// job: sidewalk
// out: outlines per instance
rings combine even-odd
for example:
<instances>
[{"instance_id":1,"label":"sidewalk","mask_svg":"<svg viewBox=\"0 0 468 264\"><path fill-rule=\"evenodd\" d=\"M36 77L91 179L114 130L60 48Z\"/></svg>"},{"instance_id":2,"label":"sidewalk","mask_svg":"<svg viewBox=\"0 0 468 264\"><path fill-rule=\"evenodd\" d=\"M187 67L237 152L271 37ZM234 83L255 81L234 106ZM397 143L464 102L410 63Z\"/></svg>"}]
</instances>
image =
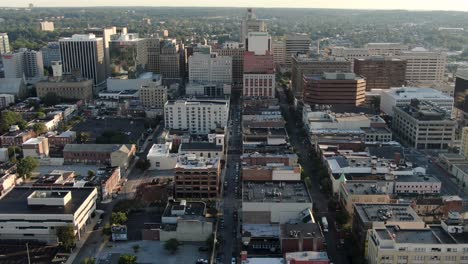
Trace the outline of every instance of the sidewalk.
<instances>
[{"instance_id":1,"label":"sidewalk","mask_svg":"<svg viewBox=\"0 0 468 264\"><path fill-rule=\"evenodd\" d=\"M97 223L97 222L100 218L100 214L96 214L95 218L91 218L91 223L87 225L86 226L86 230L81 236L81 240L77 241L76 246L75 248L66 262L66 264L72 264L75 259L79 253L81 249L86 242L90 234L94 231L93 228Z\"/></svg>"}]
</instances>

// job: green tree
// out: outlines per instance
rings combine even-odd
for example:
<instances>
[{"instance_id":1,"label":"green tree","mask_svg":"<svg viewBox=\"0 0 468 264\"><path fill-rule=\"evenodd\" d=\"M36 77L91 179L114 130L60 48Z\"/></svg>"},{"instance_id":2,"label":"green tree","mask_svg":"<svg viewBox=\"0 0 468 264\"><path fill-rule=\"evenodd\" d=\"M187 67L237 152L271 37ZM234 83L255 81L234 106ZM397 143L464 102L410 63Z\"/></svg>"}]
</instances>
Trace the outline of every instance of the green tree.
<instances>
[{"instance_id":1,"label":"green tree","mask_svg":"<svg viewBox=\"0 0 468 264\"><path fill-rule=\"evenodd\" d=\"M113 212L111 215L111 224L114 225L120 225L126 223L128 219L127 214L123 212Z\"/></svg>"},{"instance_id":2,"label":"green tree","mask_svg":"<svg viewBox=\"0 0 468 264\"><path fill-rule=\"evenodd\" d=\"M133 245L132 247L134 251L134 253L138 253L138 252L140 248L141 247L137 244Z\"/></svg>"},{"instance_id":3,"label":"green tree","mask_svg":"<svg viewBox=\"0 0 468 264\"><path fill-rule=\"evenodd\" d=\"M95 171L92 170L88 170L87 174L89 178L90 178L96 175Z\"/></svg>"},{"instance_id":4,"label":"green tree","mask_svg":"<svg viewBox=\"0 0 468 264\"><path fill-rule=\"evenodd\" d=\"M95 264L96 262L95 258L88 257L84 259L82 263L83 264Z\"/></svg>"},{"instance_id":5,"label":"green tree","mask_svg":"<svg viewBox=\"0 0 468 264\"><path fill-rule=\"evenodd\" d=\"M46 114L43 112L38 112L36 116L37 118L42 119L46 117Z\"/></svg>"},{"instance_id":6,"label":"green tree","mask_svg":"<svg viewBox=\"0 0 468 264\"><path fill-rule=\"evenodd\" d=\"M124 254L119 257L119 259L118 264L136 264L137 262L137 256L132 255L128 254Z\"/></svg>"},{"instance_id":7,"label":"green tree","mask_svg":"<svg viewBox=\"0 0 468 264\"><path fill-rule=\"evenodd\" d=\"M15 158L16 158L16 156L20 155L22 151L20 147L16 146L11 146L9 147L8 148L8 154L10 159Z\"/></svg>"},{"instance_id":8,"label":"green tree","mask_svg":"<svg viewBox=\"0 0 468 264\"><path fill-rule=\"evenodd\" d=\"M32 157L28 157L21 159L17 164L17 172L22 179L30 178L32 173L39 165L39 161L36 159Z\"/></svg>"},{"instance_id":9,"label":"green tree","mask_svg":"<svg viewBox=\"0 0 468 264\"><path fill-rule=\"evenodd\" d=\"M37 135L41 135L47 132L48 130L44 123L37 123L33 125L33 130L36 134Z\"/></svg>"},{"instance_id":10,"label":"green tree","mask_svg":"<svg viewBox=\"0 0 468 264\"><path fill-rule=\"evenodd\" d=\"M9 111L3 111L1 115L0 129L4 132L9 130L9 128L13 125L18 125L20 129L24 129L25 128L27 124L22 117L21 114L15 112Z\"/></svg>"},{"instance_id":11,"label":"green tree","mask_svg":"<svg viewBox=\"0 0 468 264\"><path fill-rule=\"evenodd\" d=\"M74 227L71 225L68 225L64 226L59 226L55 228L57 237L59 242L65 250L70 251L74 248L76 244L75 242Z\"/></svg>"},{"instance_id":12,"label":"green tree","mask_svg":"<svg viewBox=\"0 0 468 264\"><path fill-rule=\"evenodd\" d=\"M86 132L82 132L78 133L77 137L77 141L78 143L83 144L89 141L90 138L90 134Z\"/></svg>"},{"instance_id":13,"label":"green tree","mask_svg":"<svg viewBox=\"0 0 468 264\"><path fill-rule=\"evenodd\" d=\"M105 224L104 228L103 226L103 232L102 230L103 235L111 236L110 235L112 234L111 230L111 226L109 224Z\"/></svg>"},{"instance_id":14,"label":"green tree","mask_svg":"<svg viewBox=\"0 0 468 264\"><path fill-rule=\"evenodd\" d=\"M164 245L164 248L172 254L174 254L177 250L180 244L178 240L176 239L170 239L166 241Z\"/></svg>"},{"instance_id":15,"label":"green tree","mask_svg":"<svg viewBox=\"0 0 468 264\"><path fill-rule=\"evenodd\" d=\"M335 218L336 221L340 226L345 224L350 220L350 216L346 210L342 210L338 212L337 211Z\"/></svg>"}]
</instances>

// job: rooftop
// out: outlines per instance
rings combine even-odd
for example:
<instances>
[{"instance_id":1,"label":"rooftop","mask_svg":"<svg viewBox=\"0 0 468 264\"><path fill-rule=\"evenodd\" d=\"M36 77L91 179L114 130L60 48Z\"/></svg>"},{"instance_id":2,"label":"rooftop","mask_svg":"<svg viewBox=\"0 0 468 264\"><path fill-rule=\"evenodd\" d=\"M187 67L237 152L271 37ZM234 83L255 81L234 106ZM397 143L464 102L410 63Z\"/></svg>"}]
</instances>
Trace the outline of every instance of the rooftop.
<instances>
[{"instance_id":1,"label":"rooftop","mask_svg":"<svg viewBox=\"0 0 468 264\"><path fill-rule=\"evenodd\" d=\"M245 237L247 231L251 238L252 237L257 237L255 238L264 237L270 237L279 238L280 236L280 226L276 224L250 224L246 223L242 225L242 231Z\"/></svg>"},{"instance_id":2,"label":"rooftop","mask_svg":"<svg viewBox=\"0 0 468 264\"><path fill-rule=\"evenodd\" d=\"M177 216L184 217L182 216L191 217L203 217L205 214L206 204L203 202L182 200L180 201L169 200L163 213L162 217L179 217Z\"/></svg>"},{"instance_id":3,"label":"rooftop","mask_svg":"<svg viewBox=\"0 0 468 264\"><path fill-rule=\"evenodd\" d=\"M88 180L93 184L97 185L107 181L117 170L120 171L120 167L116 166L118 167L108 167L100 168L96 171L96 175L92 177L92 178Z\"/></svg>"},{"instance_id":4,"label":"rooftop","mask_svg":"<svg viewBox=\"0 0 468 264\"><path fill-rule=\"evenodd\" d=\"M385 195L392 192L388 182L380 181L348 181L344 183L343 182L343 186L349 195Z\"/></svg>"},{"instance_id":5,"label":"rooftop","mask_svg":"<svg viewBox=\"0 0 468 264\"><path fill-rule=\"evenodd\" d=\"M202 157L198 158L193 154L186 154L188 155L183 155L179 156L178 161L175 167L176 169L180 168L181 169L216 169L219 167L220 161L218 158L206 158Z\"/></svg>"},{"instance_id":6,"label":"rooftop","mask_svg":"<svg viewBox=\"0 0 468 264\"><path fill-rule=\"evenodd\" d=\"M355 211L363 223L370 222L422 222L422 220L413 209L410 204L354 204Z\"/></svg>"},{"instance_id":7,"label":"rooftop","mask_svg":"<svg viewBox=\"0 0 468 264\"><path fill-rule=\"evenodd\" d=\"M283 224L280 226L281 232L281 237L284 238L313 238L322 237L322 234L318 223L296 223L292 224Z\"/></svg>"},{"instance_id":8,"label":"rooftop","mask_svg":"<svg viewBox=\"0 0 468 264\"><path fill-rule=\"evenodd\" d=\"M327 252L318 252L310 251L306 251L304 252L290 252L285 254L285 260L288 261L293 260L291 259L302 261L324 260L329 260Z\"/></svg>"},{"instance_id":9,"label":"rooftop","mask_svg":"<svg viewBox=\"0 0 468 264\"><path fill-rule=\"evenodd\" d=\"M451 117L451 112L430 102L426 101L420 101L416 99L412 99L410 104L408 105L395 106L394 108L399 110L407 114L413 118L420 121L436 121L453 120Z\"/></svg>"},{"instance_id":10,"label":"rooftop","mask_svg":"<svg viewBox=\"0 0 468 264\"><path fill-rule=\"evenodd\" d=\"M243 192L243 202L262 202L303 203L311 203L312 201L305 185L302 181L290 181L286 182L270 181L263 182L255 181L256 182L248 181L244 181L242 190Z\"/></svg>"},{"instance_id":11,"label":"rooftop","mask_svg":"<svg viewBox=\"0 0 468 264\"><path fill-rule=\"evenodd\" d=\"M389 240L393 240L397 243L408 244L457 244L458 242L450 235L439 226L431 226L430 228L418 229L402 229L398 226L388 226L383 229L376 229L376 232L380 239Z\"/></svg>"},{"instance_id":12,"label":"rooftop","mask_svg":"<svg viewBox=\"0 0 468 264\"><path fill-rule=\"evenodd\" d=\"M400 177L399 177L395 180L398 182L425 182L436 183L440 183L440 180L434 176L432 175L427 175L421 174L419 175L407 175Z\"/></svg>"},{"instance_id":13,"label":"rooftop","mask_svg":"<svg viewBox=\"0 0 468 264\"><path fill-rule=\"evenodd\" d=\"M222 151L223 147L222 145L216 145L216 143L202 142L195 142L193 143L182 143L180 147L180 150L183 151Z\"/></svg>"},{"instance_id":14,"label":"rooftop","mask_svg":"<svg viewBox=\"0 0 468 264\"><path fill-rule=\"evenodd\" d=\"M31 138L27 140L27 141L22 144L24 145L33 145L42 144L42 142L47 138L41 137L37 137L35 138Z\"/></svg>"},{"instance_id":15,"label":"rooftop","mask_svg":"<svg viewBox=\"0 0 468 264\"><path fill-rule=\"evenodd\" d=\"M133 145L129 144L67 144L64 148L63 152L113 152L118 151L125 152L129 152Z\"/></svg>"},{"instance_id":16,"label":"rooftop","mask_svg":"<svg viewBox=\"0 0 468 264\"><path fill-rule=\"evenodd\" d=\"M51 214L74 214L83 203L93 192L96 188L59 188L51 190L50 188L32 187L16 187L2 197L0 200L0 210L1 214L40 214L44 215ZM28 197L37 191L46 191L50 192L55 191L71 192L71 200L63 206L32 205L28 205Z\"/></svg>"},{"instance_id":17,"label":"rooftop","mask_svg":"<svg viewBox=\"0 0 468 264\"><path fill-rule=\"evenodd\" d=\"M284 259L282 258L264 257L255 257L253 258L247 258L247 261L242 263L251 264L285 264Z\"/></svg>"},{"instance_id":18,"label":"rooftop","mask_svg":"<svg viewBox=\"0 0 468 264\"><path fill-rule=\"evenodd\" d=\"M396 99L409 99L416 98L420 100L440 99L453 100L453 98L435 89L429 88L406 87L395 87L387 90L383 90L382 93L387 94Z\"/></svg>"}]
</instances>

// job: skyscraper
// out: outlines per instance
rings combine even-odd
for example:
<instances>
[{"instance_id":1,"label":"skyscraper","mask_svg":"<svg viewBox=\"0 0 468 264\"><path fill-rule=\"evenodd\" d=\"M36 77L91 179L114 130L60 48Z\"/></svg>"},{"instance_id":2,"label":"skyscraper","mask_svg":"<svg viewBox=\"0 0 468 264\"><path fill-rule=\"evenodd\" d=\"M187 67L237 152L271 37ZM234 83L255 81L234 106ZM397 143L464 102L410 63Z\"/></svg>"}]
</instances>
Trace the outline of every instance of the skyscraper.
<instances>
[{"instance_id":1,"label":"skyscraper","mask_svg":"<svg viewBox=\"0 0 468 264\"><path fill-rule=\"evenodd\" d=\"M160 73L160 65L161 47L161 43L159 38L148 38L147 41L147 48L148 62L148 66L147 64L148 71L155 73Z\"/></svg>"},{"instance_id":2,"label":"skyscraper","mask_svg":"<svg viewBox=\"0 0 468 264\"><path fill-rule=\"evenodd\" d=\"M286 37L285 45L286 53L286 57L285 59L286 65L291 65L292 61L291 57L294 55L301 54L306 54L308 53L310 48L311 42L310 36L306 34L291 34L287 36Z\"/></svg>"},{"instance_id":3,"label":"skyscraper","mask_svg":"<svg viewBox=\"0 0 468 264\"><path fill-rule=\"evenodd\" d=\"M243 91L243 96L248 97L275 97L275 68L273 56L269 52L264 55L257 55L253 52L245 52L244 57Z\"/></svg>"},{"instance_id":4,"label":"skyscraper","mask_svg":"<svg viewBox=\"0 0 468 264\"><path fill-rule=\"evenodd\" d=\"M240 42L245 44L248 33L249 32L265 32L267 31L267 27L265 22L257 18L252 8L248 8L247 11L246 17L242 20L241 27L240 38Z\"/></svg>"},{"instance_id":5,"label":"skyscraper","mask_svg":"<svg viewBox=\"0 0 468 264\"><path fill-rule=\"evenodd\" d=\"M46 46L42 47L40 51L42 52L43 61L44 67L48 67L52 65L52 61L61 61L60 47L58 42L49 42Z\"/></svg>"},{"instance_id":6,"label":"skyscraper","mask_svg":"<svg viewBox=\"0 0 468 264\"><path fill-rule=\"evenodd\" d=\"M245 46L247 50L247 51L251 51L255 53L255 55L264 55L268 52L271 52L271 36L267 33L269 32L248 32Z\"/></svg>"},{"instance_id":7,"label":"skyscraper","mask_svg":"<svg viewBox=\"0 0 468 264\"><path fill-rule=\"evenodd\" d=\"M354 72L366 78L367 91L374 89L388 89L392 87L400 87L405 84L406 62L407 61L394 58L382 57L370 57L366 59L354 59Z\"/></svg>"},{"instance_id":8,"label":"skyscraper","mask_svg":"<svg viewBox=\"0 0 468 264\"><path fill-rule=\"evenodd\" d=\"M105 82L106 79L104 59L104 47L102 38L98 38L93 34L76 34L69 38L61 38L59 41L64 73L69 74L78 69L82 76L89 79L92 79L95 86L99 85Z\"/></svg>"},{"instance_id":9,"label":"skyscraper","mask_svg":"<svg viewBox=\"0 0 468 264\"><path fill-rule=\"evenodd\" d=\"M127 32L127 28L122 28L112 27L109 27L105 28L89 28L84 31L89 34L94 34L96 37L104 39L103 40L104 55L105 73L106 77L110 76L111 72L110 67L109 43L111 40L113 35L118 34L124 33L125 35Z\"/></svg>"},{"instance_id":10,"label":"skyscraper","mask_svg":"<svg viewBox=\"0 0 468 264\"><path fill-rule=\"evenodd\" d=\"M41 51L25 50L24 49L23 61L24 73L26 78L38 78L43 77L44 67L43 63L43 59Z\"/></svg>"},{"instance_id":11,"label":"skyscraper","mask_svg":"<svg viewBox=\"0 0 468 264\"><path fill-rule=\"evenodd\" d=\"M165 85L169 85L173 83L180 83L184 74L185 66L184 68L185 61L182 59L185 57L183 53L184 51L177 44L175 40L165 40L161 43L160 66L160 72L163 78L163 82Z\"/></svg>"},{"instance_id":12,"label":"skyscraper","mask_svg":"<svg viewBox=\"0 0 468 264\"><path fill-rule=\"evenodd\" d=\"M24 77L29 79L34 78L39 78L43 76L43 66L42 53L39 51L34 51L23 48L15 52L6 53L2 55L3 59L4 69L6 78L20 78Z\"/></svg>"},{"instance_id":13,"label":"skyscraper","mask_svg":"<svg viewBox=\"0 0 468 264\"><path fill-rule=\"evenodd\" d=\"M121 34L118 39L111 41L109 47L110 59L111 75L114 77L122 77L126 79L135 79L143 72L147 70L148 58L147 40L138 37L138 34Z\"/></svg>"},{"instance_id":14,"label":"skyscraper","mask_svg":"<svg viewBox=\"0 0 468 264\"><path fill-rule=\"evenodd\" d=\"M20 52L10 52L3 54L2 53L2 58L4 69L4 74L5 78L22 78L24 75L24 69L23 65L24 57L24 52L18 51Z\"/></svg>"},{"instance_id":15,"label":"skyscraper","mask_svg":"<svg viewBox=\"0 0 468 264\"><path fill-rule=\"evenodd\" d=\"M0 33L0 55L10 52L9 38L8 37L7 33Z\"/></svg>"},{"instance_id":16,"label":"skyscraper","mask_svg":"<svg viewBox=\"0 0 468 264\"><path fill-rule=\"evenodd\" d=\"M196 53L189 58L189 82L210 83L215 83L232 84L232 58L228 56L219 56L215 53L208 54Z\"/></svg>"}]
</instances>

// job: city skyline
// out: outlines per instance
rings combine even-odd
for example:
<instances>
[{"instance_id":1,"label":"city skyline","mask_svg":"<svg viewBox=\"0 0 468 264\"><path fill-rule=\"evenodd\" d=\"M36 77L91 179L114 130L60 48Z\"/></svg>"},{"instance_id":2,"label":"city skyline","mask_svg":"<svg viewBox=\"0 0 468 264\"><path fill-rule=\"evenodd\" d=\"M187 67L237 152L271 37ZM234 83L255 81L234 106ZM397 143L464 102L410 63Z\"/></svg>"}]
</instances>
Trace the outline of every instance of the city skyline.
<instances>
[{"instance_id":1,"label":"city skyline","mask_svg":"<svg viewBox=\"0 0 468 264\"><path fill-rule=\"evenodd\" d=\"M55 0L48 0L24 1L14 0L2 4L1 7L26 7L29 2L35 6L40 7L82 7L103 6L135 6L176 7L250 7L289 8L320 8L343 9L375 9L384 10L389 9L393 10L397 9L418 10L439 10L462 11L468 11L468 2L463 3L456 0L438 1L432 0L428 1L420 0L415 0L409 1L399 0L383 3L370 0L357 0L352 2L344 0L332 0L334 1L318 0L311 1L303 0L295 1L293 5L288 2L275 0L271 1L263 0L258 0L252 3L252 1L240 0L235 2L227 1L204 0L198 1L195 5L193 1L185 0L177 0L169 2L163 1L140 0L134 2L130 5L128 1L120 0L115 0L81 1L75 0L67 1L68 5L64 5L63 1Z\"/></svg>"}]
</instances>

